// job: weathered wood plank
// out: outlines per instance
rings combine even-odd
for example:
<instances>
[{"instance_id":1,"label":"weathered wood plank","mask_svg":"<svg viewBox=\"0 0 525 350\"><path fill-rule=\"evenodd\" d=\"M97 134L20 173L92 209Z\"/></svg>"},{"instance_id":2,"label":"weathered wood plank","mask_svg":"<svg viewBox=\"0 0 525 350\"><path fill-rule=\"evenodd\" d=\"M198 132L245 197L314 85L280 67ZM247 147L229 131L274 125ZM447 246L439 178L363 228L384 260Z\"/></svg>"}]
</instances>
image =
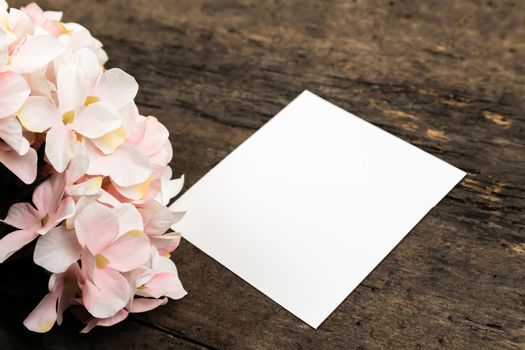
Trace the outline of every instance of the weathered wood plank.
<instances>
[{"instance_id":1,"label":"weathered wood plank","mask_svg":"<svg viewBox=\"0 0 525 350\"><path fill-rule=\"evenodd\" d=\"M111 59L109 66L120 66L135 76L142 86L137 100L142 112L157 115L171 130L174 149L173 170L187 175L186 189L304 89L308 89L396 135L469 172L469 176L428 215L320 327L314 331L185 241L174 256L182 279L190 294L184 299L110 329L97 329L94 336L77 337L69 326L46 336L30 335L41 344L58 344L63 339L63 348L72 347L67 338L89 348L120 346L161 348L198 346L195 342L212 347L240 349L253 348L492 348L513 349L525 347L525 235L524 231L525 177L525 100L525 2L460 1L288 1L283 3L271 1L127 1L109 0L83 3L61 0L39 2L48 9L63 9L67 19L82 23L104 42ZM21 322L26 313L12 311L10 322ZM34 291L26 291L32 302L26 311L42 296ZM6 333L8 325L2 320L0 329Z\"/></svg>"}]
</instances>

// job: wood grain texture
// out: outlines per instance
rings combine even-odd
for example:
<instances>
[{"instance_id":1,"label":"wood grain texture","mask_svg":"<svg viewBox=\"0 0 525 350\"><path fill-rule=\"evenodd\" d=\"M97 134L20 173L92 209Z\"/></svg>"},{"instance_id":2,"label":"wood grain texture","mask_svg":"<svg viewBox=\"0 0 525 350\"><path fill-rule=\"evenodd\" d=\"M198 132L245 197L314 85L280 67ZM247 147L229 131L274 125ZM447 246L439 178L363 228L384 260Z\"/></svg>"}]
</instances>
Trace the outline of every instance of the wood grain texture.
<instances>
[{"instance_id":1,"label":"wood grain texture","mask_svg":"<svg viewBox=\"0 0 525 350\"><path fill-rule=\"evenodd\" d=\"M64 326L44 335L28 334L20 323L44 294L46 275L17 260L1 266L0 330L1 348L88 349L178 349L182 348L271 349L525 349L525 123L525 1L324 1L230 1L218 0L194 1L100 0L86 2L60 0L38 2L47 9L63 9L66 20L82 23L103 42L110 57L109 67L119 66L136 77L141 87L136 101L143 114L154 114L170 129L174 152L173 166L175 174L186 173L186 189L306 88L469 173L465 180L435 207L317 330L312 329L185 241L173 256L189 296L152 312L136 316L113 328L97 328L86 337L76 334L80 326L70 317ZM11 5L22 6L22 1L10 1ZM31 278L19 280L21 272Z\"/></svg>"}]
</instances>

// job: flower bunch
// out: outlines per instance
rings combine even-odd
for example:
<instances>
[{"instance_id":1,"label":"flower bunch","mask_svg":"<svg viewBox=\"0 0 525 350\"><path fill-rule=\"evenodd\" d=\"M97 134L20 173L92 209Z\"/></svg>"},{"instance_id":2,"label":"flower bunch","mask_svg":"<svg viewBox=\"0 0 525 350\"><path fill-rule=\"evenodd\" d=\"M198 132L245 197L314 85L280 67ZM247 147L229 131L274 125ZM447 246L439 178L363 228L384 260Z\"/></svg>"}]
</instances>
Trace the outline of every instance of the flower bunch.
<instances>
[{"instance_id":1,"label":"flower bunch","mask_svg":"<svg viewBox=\"0 0 525 350\"><path fill-rule=\"evenodd\" d=\"M178 299L186 294L179 280L176 268L169 255L180 242L180 234L168 231L184 214L168 210L167 204L182 188L183 178L173 179L169 163L173 155L168 130L154 117L140 115L134 100L139 88L134 78L117 67L105 70L103 66L107 59L101 43L79 24L61 22L62 12L43 11L35 2L19 9L8 8L6 1L0 0L0 162L27 184L43 179L32 194L32 203L17 203L11 206L3 222L17 229L0 239L0 263L35 239L34 262L51 273L48 293L23 323L29 330L46 333L55 323L61 324L63 311L70 306L77 305L89 313L84 333L97 325L108 326L125 319L129 313L147 311L167 302L167 298ZM43 166L38 163L38 153L43 154Z\"/></svg>"}]
</instances>

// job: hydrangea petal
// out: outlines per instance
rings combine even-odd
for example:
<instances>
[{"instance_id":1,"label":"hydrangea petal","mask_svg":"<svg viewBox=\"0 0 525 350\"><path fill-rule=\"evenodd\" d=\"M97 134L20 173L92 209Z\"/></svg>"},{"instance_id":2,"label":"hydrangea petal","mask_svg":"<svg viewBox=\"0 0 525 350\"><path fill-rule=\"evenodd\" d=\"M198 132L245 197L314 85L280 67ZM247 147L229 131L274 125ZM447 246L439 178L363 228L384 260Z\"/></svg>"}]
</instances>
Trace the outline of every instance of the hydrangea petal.
<instances>
[{"instance_id":1,"label":"hydrangea petal","mask_svg":"<svg viewBox=\"0 0 525 350\"><path fill-rule=\"evenodd\" d=\"M21 45L16 55L12 56L12 61L10 66L11 70L20 73L30 73L42 67L64 52L65 50L64 46L55 37L42 35L31 38Z\"/></svg>"},{"instance_id":2,"label":"hydrangea petal","mask_svg":"<svg viewBox=\"0 0 525 350\"><path fill-rule=\"evenodd\" d=\"M152 167L147 157L134 146L128 144L124 144L111 154L105 155L93 146L89 149L90 161L88 171L88 175L101 175L110 176L115 183L121 186L130 186L142 183L148 179L152 171Z\"/></svg>"},{"instance_id":3,"label":"hydrangea petal","mask_svg":"<svg viewBox=\"0 0 525 350\"><path fill-rule=\"evenodd\" d=\"M93 275L93 282L87 280L84 285L82 296L83 304L91 315L97 318L107 318L115 315L126 306L133 294L133 292L127 280L118 272L109 268L105 268L101 269L95 268Z\"/></svg>"},{"instance_id":4,"label":"hydrangea petal","mask_svg":"<svg viewBox=\"0 0 525 350\"><path fill-rule=\"evenodd\" d=\"M35 228L29 228L27 229L14 231L10 233L3 237L0 241L0 263L4 262L8 258L17 251L35 239L38 235L36 232Z\"/></svg>"},{"instance_id":5,"label":"hydrangea petal","mask_svg":"<svg viewBox=\"0 0 525 350\"><path fill-rule=\"evenodd\" d=\"M131 306L129 310L132 313L138 313L150 311L158 307L158 306L165 305L169 299L165 298L159 299L139 298L135 298L132 302Z\"/></svg>"},{"instance_id":6,"label":"hydrangea petal","mask_svg":"<svg viewBox=\"0 0 525 350\"><path fill-rule=\"evenodd\" d=\"M109 132L119 128L121 125L121 120L117 111L109 104L101 102L89 104L86 109L77 116L75 118L71 125L71 128L83 135L89 138L98 138Z\"/></svg>"},{"instance_id":7,"label":"hydrangea petal","mask_svg":"<svg viewBox=\"0 0 525 350\"><path fill-rule=\"evenodd\" d=\"M58 103L61 114L71 111L77 111L83 104L87 93L81 72L79 70L75 65L70 64L66 64L58 67L57 78L57 91Z\"/></svg>"},{"instance_id":8,"label":"hydrangea petal","mask_svg":"<svg viewBox=\"0 0 525 350\"><path fill-rule=\"evenodd\" d=\"M145 129L143 137L137 145L140 149L148 155L152 155L160 150L165 146L165 142L169 137L169 132L166 127L159 122L156 118L152 116L148 116L145 122Z\"/></svg>"},{"instance_id":9,"label":"hydrangea petal","mask_svg":"<svg viewBox=\"0 0 525 350\"><path fill-rule=\"evenodd\" d=\"M87 324L81 331L81 333L87 333L91 331L94 327L99 326L107 327L112 326L126 319L129 314L128 310L122 309L113 316L106 318L101 319L97 318L92 318Z\"/></svg>"},{"instance_id":10,"label":"hydrangea petal","mask_svg":"<svg viewBox=\"0 0 525 350\"><path fill-rule=\"evenodd\" d=\"M123 107L134 99L138 91L138 85L135 78L118 68L112 68L103 73L99 83L94 92L94 95L100 97L101 101L107 102L116 108L119 109Z\"/></svg>"},{"instance_id":11,"label":"hydrangea petal","mask_svg":"<svg viewBox=\"0 0 525 350\"><path fill-rule=\"evenodd\" d=\"M126 132L124 126L120 126L120 127L103 135L90 141L101 151L105 154L109 154L113 152L120 146L124 143L126 136Z\"/></svg>"},{"instance_id":12,"label":"hydrangea petal","mask_svg":"<svg viewBox=\"0 0 525 350\"><path fill-rule=\"evenodd\" d=\"M29 150L30 146L28 140L24 137L22 132L22 128L19 122L13 115L12 117L0 118L0 138L6 143L17 153L22 156L26 154Z\"/></svg>"},{"instance_id":13,"label":"hydrangea petal","mask_svg":"<svg viewBox=\"0 0 525 350\"><path fill-rule=\"evenodd\" d=\"M125 234L120 237L102 252L103 256L109 261L109 267L122 272L130 271L138 267L146 262L150 255L150 245L148 237L142 231L134 230Z\"/></svg>"},{"instance_id":14,"label":"hydrangea petal","mask_svg":"<svg viewBox=\"0 0 525 350\"><path fill-rule=\"evenodd\" d=\"M137 294L151 297L158 298L162 296L166 296L171 298L175 300L180 299L188 293L184 289L177 275L177 274L169 272L162 272L154 275L150 281L144 285L144 288Z\"/></svg>"},{"instance_id":15,"label":"hydrangea petal","mask_svg":"<svg viewBox=\"0 0 525 350\"><path fill-rule=\"evenodd\" d=\"M31 227L37 227L40 223L40 219L37 210L29 203L15 203L10 207L6 218L2 221L6 224L19 229L27 229Z\"/></svg>"},{"instance_id":16,"label":"hydrangea petal","mask_svg":"<svg viewBox=\"0 0 525 350\"><path fill-rule=\"evenodd\" d=\"M47 294L32 312L28 316L23 323L25 327L32 331L40 333L46 333L52 328L56 321L57 317L57 301L59 296L58 292L53 292Z\"/></svg>"},{"instance_id":17,"label":"hydrangea petal","mask_svg":"<svg viewBox=\"0 0 525 350\"><path fill-rule=\"evenodd\" d=\"M59 174L55 174L45 181L40 184L34 191L32 196L32 200L40 214L42 216L53 213L56 211L62 198L64 191L65 182L63 176Z\"/></svg>"},{"instance_id":18,"label":"hydrangea petal","mask_svg":"<svg viewBox=\"0 0 525 350\"><path fill-rule=\"evenodd\" d=\"M119 225L119 236L133 230L143 231L144 227L143 226L142 216L135 206L131 204L123 204L113 209L114 214L118 217Z\"/></svg>"},{"instance_id":19,"label":"hydrangea petal","mask_svg":"<svg viewBox=\"0 0 525 350\"><path fill-rule=\"evenodd\" d=\"M62 124L60 123L51 128L46 135L45 153L50 163L55 169L58 172L63 172L74 155L75 145L75 138L73 133Z\"/></svg>"},{"instance_id":20,"label":"hydrangea petal","mask_svg":"<svg viewBox=\"0 0 525 350\"><path fill-rule=\"evenodd\" d=\"M62 226L58 226L39 238L34 251L34 259L35 263L51 272L56 273L65 272L69 266L79 259L82 248L78 242L75 234L73 230L68 230Z\"/></svg>"},{"instance_id":21,"label":"hydrangea petal","mask_svg":"<svg viewBox=\"0 0 525 350\"><path fill-rule=\"evenodd\" d=\"M28 152L22 156L15 151L6 151L0 150L0 163L4 164L8 169L12 172L25 183L28 184L32 183L36 179L37 171L37 155L36 151L31 147Z\"/></svg>"},{"instance_id":22,"label":"hydrangea petal","mask_svg":"<svg viewBox=\"0 0 525 350\"><path fill-rule=\"evenodd\" d=\"M86 246L94 255L100 252L109 245L118 236L119 225L117 217L112 211L111 209L97 202L93 202L86 207L82 211L75 219L74 224L79 243L83 246Z\"/></svg>"},{"instance_id":23,"label":"hydrangea petal","mask_svg":"<svg viewBox=\"0 0 525 350\"><path fill-rule=\"evenodd\" d=\"M17 73L8 71L0 73L0 117L5 117L13 115L19 110L30 93L30 89L25 79Z\"/></svg>"},{"instance_id":24,"label":"hydrangea petal","mask_svg":"<svg viewBox=\"0 0 525 350\"><path fill-rule=\"evenodd\" d=\"M43 96L32 96L29 97L18 115L20 122L27 130L40 133L60 122L58 109L51 99Z\"/></svg>"}]
</instances>

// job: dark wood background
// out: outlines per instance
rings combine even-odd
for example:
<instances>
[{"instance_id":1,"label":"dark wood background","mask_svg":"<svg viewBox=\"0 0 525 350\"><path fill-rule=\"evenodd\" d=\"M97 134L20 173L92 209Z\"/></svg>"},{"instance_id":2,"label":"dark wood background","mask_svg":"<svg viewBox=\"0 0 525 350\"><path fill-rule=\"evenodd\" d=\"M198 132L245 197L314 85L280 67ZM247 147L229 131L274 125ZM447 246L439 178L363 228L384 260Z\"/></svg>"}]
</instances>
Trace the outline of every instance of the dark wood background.
<instances>
[{"instance_id":1,"label":"dark wood background","mask_svg":"<svg viewBox=\"0 0 525 350\"><path fill-rule=\"evenodd\" d=\"M137 102L143 114L154 114L170 129L174 152L173 167L176 175L186 173L186 189L306 88L415 145L468 172L468 176L435 208L316 331L311 328L185 241L173 256L189 296L148 313L134 316L113 328L97 328L88 335L78 335L81 326L71 316L46 335L28 333L21 323L45 292L47 276L28 262L15 260L0 266L0 340L2 349L213 349L525 349L525 129L525 1L324 1L221 1L126 1L122 0L72 1L39 1L44 8L65 11L65 20L81 23L103 42L110 57L108 67L121 67L136 77L140 84ZM14 7L25 4L21 1L10 1Z\"/></svg>"}]
</instances>

